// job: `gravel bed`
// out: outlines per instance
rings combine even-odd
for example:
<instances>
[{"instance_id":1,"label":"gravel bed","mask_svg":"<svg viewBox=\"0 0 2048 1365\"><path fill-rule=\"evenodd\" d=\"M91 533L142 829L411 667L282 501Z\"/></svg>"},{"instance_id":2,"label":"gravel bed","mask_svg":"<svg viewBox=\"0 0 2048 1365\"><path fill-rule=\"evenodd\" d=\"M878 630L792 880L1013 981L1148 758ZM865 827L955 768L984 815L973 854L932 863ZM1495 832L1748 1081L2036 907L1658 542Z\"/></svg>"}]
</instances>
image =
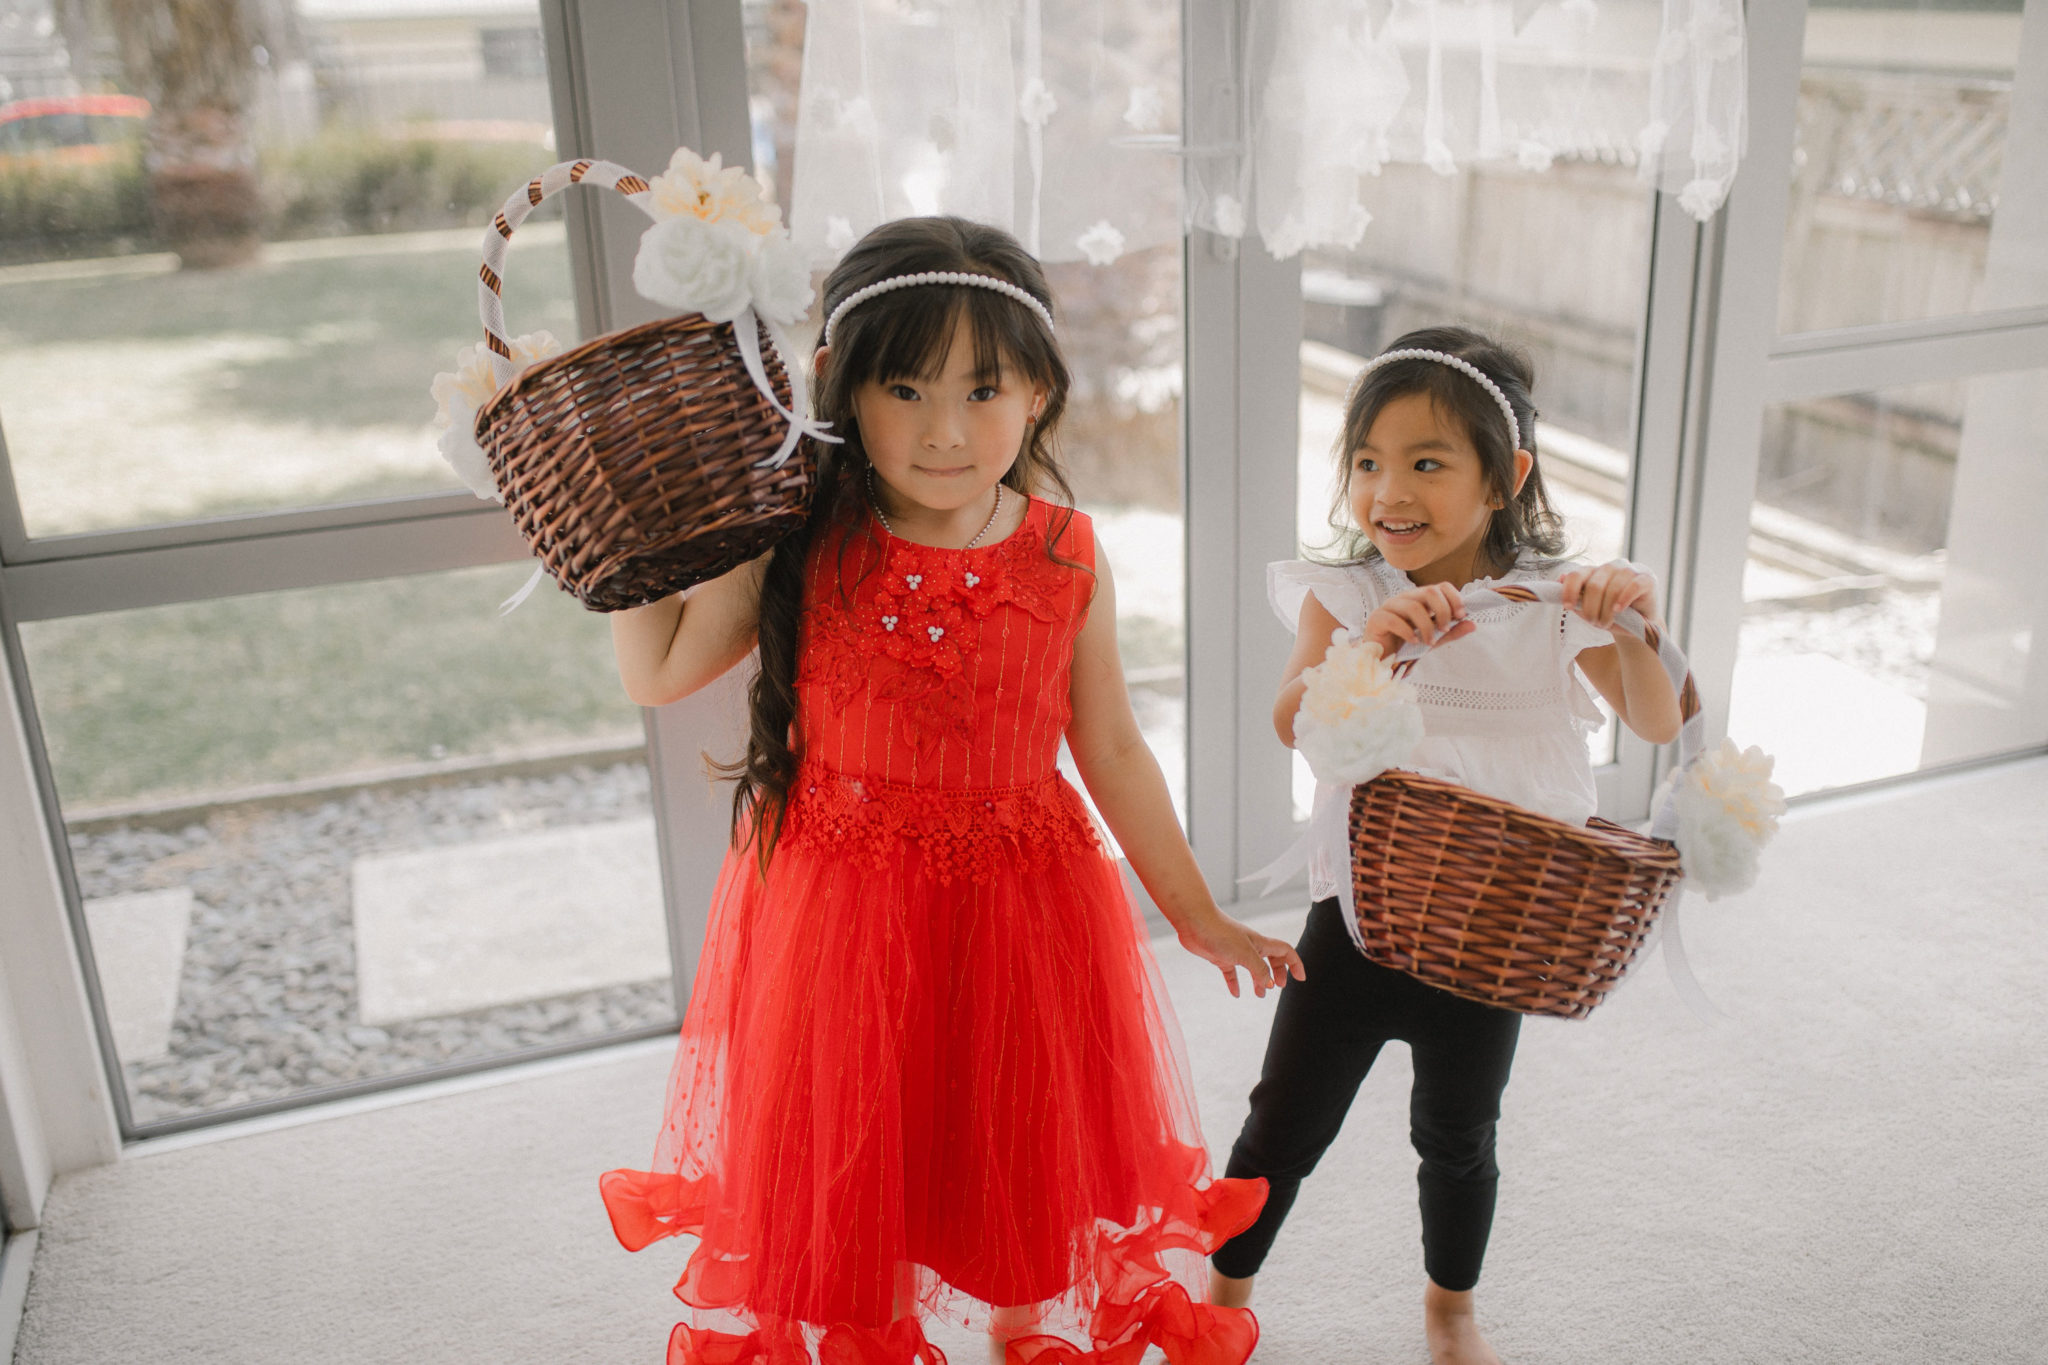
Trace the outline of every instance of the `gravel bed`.
<instances>
[{"instance_id":1,"label":"gravel bed","mask_svg":"<svg viewBox=\"0 0 2048 1365\"><path fill-rule=\"evenodd\" d=\"M163 830L136 824L72 833L70 843L82 896L89 898L183 886L194 892L194 906L168 1055L124 1064L134 1120L144 1124L354 1081L674 1022L672 991L668 980L601 989L449 1016L368 1028L358 1021L349 867L358 856L460 843L526 830L623 820L650 811L647 770L638 762L527 777L510 776L398 790L365 789L315 805L224 807L181 829Z\"/></svg>"},{"instance_id":2,"label":"gravel bed","mask_svg":"<svg viewBox=\"0 0 2048 1365\"><path fill-rule=\"evenodd\" d=\"M1864 601L1825 609L1753 605L1741 626L1739 650L1744 658L1810 653L1827 655L1920 700L1926 700L1942 597L1939 591L1891 589Z\"/></svg>"}]
</instances>

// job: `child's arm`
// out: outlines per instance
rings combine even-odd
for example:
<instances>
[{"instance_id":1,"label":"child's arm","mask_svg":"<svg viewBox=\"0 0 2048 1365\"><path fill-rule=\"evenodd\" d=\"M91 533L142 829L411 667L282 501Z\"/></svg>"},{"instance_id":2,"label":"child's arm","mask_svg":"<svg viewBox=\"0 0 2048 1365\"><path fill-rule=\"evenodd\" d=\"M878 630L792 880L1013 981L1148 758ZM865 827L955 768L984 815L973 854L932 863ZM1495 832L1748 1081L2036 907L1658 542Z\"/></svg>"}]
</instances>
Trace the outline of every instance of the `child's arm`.
<instances>
[{"instance_id":1,"label":"child's arm","mask_svg":"<svg viewBox=\"0 0 2048 1365\"><path fill-rule=\"evenodd\" d=\"M1366 617L1361 637L1379 645L1383 657L1390 657L1409 640L1448 642L1470 633L1475 625L1462 617L1463 603L1456 589L1447 584L1433 584L1410 589L1392 597ZM1311 592L1304 597L1297 626L1296 643L1288 659L1274 709L1274 726L1282 742L1290 748L1295 746L1294 725L1306 687L1304 670L1322 662L1341 624Z\"/></svg>"},{"instance_id":2,"label":"child's arm","mask_svg":"<svg viewBox=\"0 0 2048 1365\"><path fill-rule=\"evenodd\" d=\"M685 598L679 593L645 606L611 613L614 649L625 691L631 700L643 706L660 706L687 696L716 679L746 657L756 642L760 589L769 556L765 554L695 589Z\"/></svg>"},{"instance_id":3,"label":"child's arm","mask_svg":"<svg viewBox=\"0 0 2048 1365\"><path fill-rule=\"evenodd\" d=\"M1645 619L1663 629L1657 615L1654 579L1621 562L1589 570L1574 570L1560 577L1566 605L1593 626L1609 629L1617 643L1580 650L1576 663L1629 729L1651 743L1664 744L1677 737L1681 724L1678 698L1657 653L1636 636L1612 628L1615 614L1624 607L1634 607Z\"/></svg>"},{"instance_id":4,"label":"child's arm","mask_svg":"<svg viewBox=\"0 0 2048 1365\"><path fill-rule=\"evenodd\" d=\"M1098 547L1095 594L1074 649L1071 686L1072 719L1067 730L1068 746L1092 799L1140 880L1188 950L1219 967L1233 997L1239 993L1236 968L1244 967L1258 996L1284 980L1283 968L1297 980L1306 979L1296 950L1284 942L1255 932L1219 911L1179 827L1159 765L1143 739L1130 706L1117 644L1114 588L1108 566Z\"/></svg>"}]
</instances>

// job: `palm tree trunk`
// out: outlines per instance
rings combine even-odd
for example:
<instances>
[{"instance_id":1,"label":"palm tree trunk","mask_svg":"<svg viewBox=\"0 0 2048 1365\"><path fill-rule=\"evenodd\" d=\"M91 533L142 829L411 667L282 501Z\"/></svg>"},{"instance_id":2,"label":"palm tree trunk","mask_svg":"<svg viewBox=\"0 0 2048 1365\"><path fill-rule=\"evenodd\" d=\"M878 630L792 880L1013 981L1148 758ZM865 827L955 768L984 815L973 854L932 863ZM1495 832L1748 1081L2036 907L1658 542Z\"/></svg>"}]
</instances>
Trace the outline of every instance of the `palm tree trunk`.
<instances>
[{"instance_id":1,"label":"palm tree trunk","mask_svg":"<svg viewBox=\"0 0 2048 1365\"><path fill-rule=\"evenodd\" d=\"M143 143L155 224L185 268L216 268L248 262L259 250L260 199L247 108L253 83L252 35L240 0L110 0L109 11L130 84L153 103Z\"/></svg>"}]
</instances>

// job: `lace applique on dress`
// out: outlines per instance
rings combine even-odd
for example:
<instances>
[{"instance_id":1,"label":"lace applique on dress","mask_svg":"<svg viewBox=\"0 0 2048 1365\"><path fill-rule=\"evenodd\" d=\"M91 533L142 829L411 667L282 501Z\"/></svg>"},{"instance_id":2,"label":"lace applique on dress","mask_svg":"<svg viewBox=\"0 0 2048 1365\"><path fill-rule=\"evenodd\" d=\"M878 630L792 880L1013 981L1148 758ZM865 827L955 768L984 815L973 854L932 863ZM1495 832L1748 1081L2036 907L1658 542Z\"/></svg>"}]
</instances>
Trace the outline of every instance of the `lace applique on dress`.
<instances>
[{"instance_id":1,"label":"lace applique on dress","mask_svg":"<svg viewBox=\"0 0 2048 1365\"><path fill-rule=\"evenodd\" d=\"M898 719L911 743L927 753L944 739L968 740L974 725L975 697L968 662L981 647L984 621L1001 606L1012 605L1047 623L1059 617L1059 597L1077 571L1050 558L1039 526L1029 520L984 557L888 538L878 552L865 545L842 566L851 600L830 593L806 608L805 627L809 635L802 653L797 685L824 685L836 710L850 706L865 686L875 701L899 704Z\"/></svg>"},{"instance_id":2,"label":"lace applique on dress","mask_svg":"<svg viewBox=\"0 0 2048 1365\"><path fill-rule=\"evenodd\" d=\"M827 851L875 871L889 865L901 840L914 841L922 851L924 872L941 883L988 880L1001 865L1032 872L1098 847L1093 825L1075 790L1056 775L1029 786L949 792L890 784L806 766L792 785L787 829L791 847Z\"/></svg>"}]
</instances>

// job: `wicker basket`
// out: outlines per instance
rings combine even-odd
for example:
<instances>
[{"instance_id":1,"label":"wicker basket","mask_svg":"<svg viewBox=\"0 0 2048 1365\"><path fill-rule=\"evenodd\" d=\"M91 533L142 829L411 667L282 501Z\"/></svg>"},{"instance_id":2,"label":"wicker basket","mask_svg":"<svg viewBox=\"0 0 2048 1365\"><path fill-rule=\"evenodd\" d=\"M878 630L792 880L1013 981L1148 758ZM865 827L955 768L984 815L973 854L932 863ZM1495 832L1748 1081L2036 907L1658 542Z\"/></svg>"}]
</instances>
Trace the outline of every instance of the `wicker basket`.
<instances>
[{"instance_id":1,"label":"wicker basket","mask_svg":"<svg viewBox=\"0 0 2048 1365\"><path fill-rule=\"evenodd\" d=\"M1455 995L1525 1013L1583 1018L1596 1007L1632 964L1682 872L1673 843L1601 820L1576 826L1443 780L1395 770L1353 789L1348 823L1354 908L1360 943L1369 957ZM1697 756L1703 726L1697 692L1676 646L1630 610L1617 621L1655 647L1680 696L1682 765ZM1560 602L1561 588L1544 582L1466 593L1468 612L1493 602ZM1410 645L1396 656L1396 671L1406 673L1426 650Z\"/></svg>"},{"instance_id":2,"label":"wicker basket","mask_svg":"<svg viewBox=\"0 0 2048 1365\"><path fill-rule=\"evenodd\" d=\"M547 572L591 610L610 611L641 605L722 574L766 550L803 525L814 483L815 451L805 439L792 458L776 459L790 425L791 378L769 332L748 310L734 323L715 323L694 312L608 334L529 367L480 408L474 430L514 521ZM554 166L509 198L487 237L479 288L486 343L497 356L509 356L500 310L504 250L517 226L544 198L574 183L614 188L638 205L651 195L647 181L612 163L582 159ZM735 325L754 331L760 361L784 408L779 412L750 375Z\"/></svg>"}]
</instances>

